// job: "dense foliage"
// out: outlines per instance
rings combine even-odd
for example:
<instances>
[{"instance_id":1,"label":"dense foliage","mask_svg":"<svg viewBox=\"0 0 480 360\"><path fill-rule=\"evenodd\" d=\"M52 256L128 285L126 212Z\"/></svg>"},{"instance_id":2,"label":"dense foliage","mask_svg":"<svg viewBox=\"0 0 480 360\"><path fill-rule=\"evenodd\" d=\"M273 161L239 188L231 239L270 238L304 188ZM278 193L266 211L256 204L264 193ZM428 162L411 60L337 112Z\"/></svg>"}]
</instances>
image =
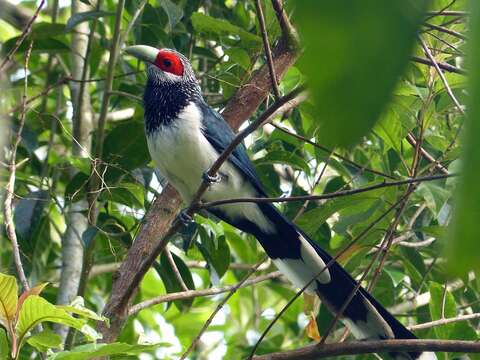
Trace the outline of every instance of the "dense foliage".
<instances>
[{"instance_id":1,"label":"dense foliage","mask_svg":"<svg viewBox=\"0 0 480 360\"><path fill-rule=\"evenodd\" d=\"M273 49L284 36L301 58L279 80L280 97L307 82L310 96L281 114L246 139L247 149L270 196L322 195L415 178L424 179L321 200L281 202L277 206L330 254L340 254L339 261L358 279L373 265L362 284L402 322L412 327L435 320L480 313L480 298L478 234L480 192L476 184L480 158L476 137L480 118L478 98L480 82L477 70L469 86L464 65L469 41L477 45L469 61L475 71L480 63L479 21L468 13L465 0L332 2L285 0L285 10L300 35L298 42L294 28L288 35L270 1L261 1L268 37ZM15 49L11 61L2 62L1 122L8 120L9 137L1 152L1 184L11 183L11 146L21 128L21 141L16 152L13 198L13 222L25 274L31 287L49 281L41 296L50 303L67 304L76 298L78 285L86 307L100 315L111 292L114 273L137 235L147 212L166 184L153 168L145 142L141 96L146 77L141 63L118 50L125 45L142 44L176 49L192 60L207 103L221 111L239 88L267 64L258 13L253 0L144 0L48 2L19 1L24 18L10 16L6 8L0 16L0 44L4 60ZM194 223L177 234L140 283L134 304L166 294L205 289L213 290L190 298L163 299L131 314L114 348L122 357L142 351L160 359L177 358L187 349L230 288L215 292L250 275L251 282L237 291L224 305L190 354L190 359L245 359L265 329L297 291L276 272L270 261L264 261L255 272L251 271L265 256L257 241L222 222L196 214ZM334 319L325 307L307 297L299 297L282 315L257 348L257 354L298 348L321 337ZM444 325L428 324L414 331L420 338L479 340L480 316ZM27 341L19 357L23 359L64 342L67 332L44 323L45 336L35 335L39 342ZM0 235L0 272L18 276L8 226ZM67 347L90 342L89 332L69 333ZM21 32L38 5L43 7L26 38ZM253 120L277 99L272 91L252 116ZM5 332L0 329L0 359L7 358ZM328 340L337 341L345 335L340 322ZM66 312L71 325L80 330L87 320L73 319ZM70 357L77 359L95 355L91 343L87 351ZM470 121L464 134L465 111L471 111ZM480 17L480 7L472 0L472 11ZM87 314L92 327L99 318ZM458 194L458 208L454 209L454 195ZM3 213L2 223L9 221L7 212ZM157 346L129 347L138 343ZM14 280L2 275L0 282ZM465 180L452 176L461 173Z\"/></svg>"}]
</instances>

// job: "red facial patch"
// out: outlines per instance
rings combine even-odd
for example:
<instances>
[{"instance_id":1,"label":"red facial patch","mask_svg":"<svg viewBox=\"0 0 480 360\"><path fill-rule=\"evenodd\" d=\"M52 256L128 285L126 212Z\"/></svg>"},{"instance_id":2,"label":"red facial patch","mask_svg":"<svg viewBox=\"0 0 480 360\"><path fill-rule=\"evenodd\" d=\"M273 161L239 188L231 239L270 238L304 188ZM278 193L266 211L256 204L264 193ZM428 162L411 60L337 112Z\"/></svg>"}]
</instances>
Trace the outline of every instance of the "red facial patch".
<instances>
[{"instance_id":1,"label":"red facial patch","mask_svg":"<svg viewBox=\"0 0 480 360\"><path fill-rule=\"evenodd\" d=\"M174 74L174 75L181 76L183 75L184 69L183 65L179 57L175 54L171 52L161 50L158 54L155 61L155 65L159 67L162 71Z\"/></svg>"}]
</instances>

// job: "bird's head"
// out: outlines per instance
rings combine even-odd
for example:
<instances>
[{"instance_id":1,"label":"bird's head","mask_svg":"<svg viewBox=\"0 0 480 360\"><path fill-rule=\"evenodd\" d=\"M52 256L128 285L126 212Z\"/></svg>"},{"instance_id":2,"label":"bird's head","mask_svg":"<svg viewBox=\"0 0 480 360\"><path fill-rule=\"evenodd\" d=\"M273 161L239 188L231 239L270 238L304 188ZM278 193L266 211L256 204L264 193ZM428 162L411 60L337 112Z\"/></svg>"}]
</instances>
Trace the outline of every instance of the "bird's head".
<instances>
[{"instance_id":1,"label":"bird's head","mask_svg":"<svg viewBox=\"0 0 480 360\"><path fill-rule=\"evenodd\" d=\"M166 82L174 83L183 82L195 82L195 76L190 63L186 57L180 53L172 49L162 48L164 49L157 49L153 47L142 45L136 45L125 48L124 52L144 61L146 63L148 76L150 80L161 83Z\"/></svg>"}]
</instances>

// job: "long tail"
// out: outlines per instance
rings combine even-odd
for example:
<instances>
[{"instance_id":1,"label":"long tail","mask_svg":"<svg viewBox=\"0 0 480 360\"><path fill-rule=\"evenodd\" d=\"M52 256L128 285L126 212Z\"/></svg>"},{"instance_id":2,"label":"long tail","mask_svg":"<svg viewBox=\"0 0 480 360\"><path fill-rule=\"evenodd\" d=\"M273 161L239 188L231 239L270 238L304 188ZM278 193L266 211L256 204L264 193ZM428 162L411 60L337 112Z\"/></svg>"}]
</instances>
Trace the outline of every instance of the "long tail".
<instances>
[{"instance_id":1,"label":"long tail","mask_svg":"<svg viewBox=\"0 0 480 360\"><path fill-rule=\"evenodd\" d=\"M326 265L331 261L332 257L317 245L304 233L281 214L273 205L266 203L258 204L261 212L272 226L257 226L254 222L246 220L233 221L235 226L255 236L278 268L297 288L304 288L315 276L321 272L306 290L306 292L317 294L330 311L336 314L343 308L344 304L356 287L357 283L336 261L322 272ZM406 339L415 339L416 337L397 320L364 289L360 287L344 310L340 318L356 338L361 340ZM417 360L436 359L435 353L426 352L411 352L409 353L395 353L389 354L396 359L408 359Z\"/></svg>"}]
</instances>

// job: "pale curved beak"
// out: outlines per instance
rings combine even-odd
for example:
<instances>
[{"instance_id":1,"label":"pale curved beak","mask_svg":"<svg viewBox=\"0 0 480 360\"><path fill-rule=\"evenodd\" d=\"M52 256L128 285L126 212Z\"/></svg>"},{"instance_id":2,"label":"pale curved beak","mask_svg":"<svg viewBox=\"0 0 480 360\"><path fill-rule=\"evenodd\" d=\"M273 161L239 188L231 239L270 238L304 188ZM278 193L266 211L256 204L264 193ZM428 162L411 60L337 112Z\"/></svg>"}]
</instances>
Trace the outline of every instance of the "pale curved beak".
<instances>
[{"instance_id":1,"label":"pale curved beak","mask_svg":"<svg viewBox=\"0 0 480 360\"><path fill-rule=\"evenodd\" d=\"M159 50L153 47L144 45L134 45L136 46L131 46L124 49L123 51L128 54L133 56L139 59L153 64L155 61L158 54Z\"/></svg>"}]
</instances>

